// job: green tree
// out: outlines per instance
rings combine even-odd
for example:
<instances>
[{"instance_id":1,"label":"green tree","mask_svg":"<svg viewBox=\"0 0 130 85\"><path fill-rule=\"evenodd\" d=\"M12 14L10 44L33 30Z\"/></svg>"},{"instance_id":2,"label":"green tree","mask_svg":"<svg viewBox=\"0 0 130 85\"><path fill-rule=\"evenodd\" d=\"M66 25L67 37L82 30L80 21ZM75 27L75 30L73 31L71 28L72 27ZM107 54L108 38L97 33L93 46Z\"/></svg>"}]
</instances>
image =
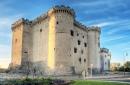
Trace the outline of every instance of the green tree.
<instances>
[{"instance_id":1,"label":"green tree","mask_svg":"<svg viewBox=\"0 0 130 85\"><path fill-rule=\"evenodd\" d=\"M125 70L126 72L130 72L130 61L128 61L123 65L125 66Z\"/></svg>"}]
</instances>

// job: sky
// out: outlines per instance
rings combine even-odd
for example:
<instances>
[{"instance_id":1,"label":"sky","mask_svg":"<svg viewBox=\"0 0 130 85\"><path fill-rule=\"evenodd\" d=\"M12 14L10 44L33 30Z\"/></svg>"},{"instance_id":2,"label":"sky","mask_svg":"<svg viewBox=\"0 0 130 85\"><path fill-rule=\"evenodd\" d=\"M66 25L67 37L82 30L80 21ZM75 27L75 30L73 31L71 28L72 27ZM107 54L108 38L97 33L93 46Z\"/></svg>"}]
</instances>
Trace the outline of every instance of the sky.
<instances>
[{"instance_id":1,"label":"sky","mask_svg":"<svg viewBox=\"0 0 130 85\"><path fill-rule=\"evenodd\" d=\"M62 5L69 6L75 10L76 14L76 20L82 23L87 26L99 26L101 29L101 35L100 40L101 48L106 47L104 48L108 48L111 53L111 62L117 62L122 63L124 62L124 58L125 56L125 61L130 61L130 4L130 0L0 0L0 47L0 67L7 68L8 66L11 61L11 51L12 39L12 35L11 24L22 18L32 20L48 11L51 8L58 5ZM128 56L123 55L127 52L128 54Z\"/></svg>"}]
</instances>

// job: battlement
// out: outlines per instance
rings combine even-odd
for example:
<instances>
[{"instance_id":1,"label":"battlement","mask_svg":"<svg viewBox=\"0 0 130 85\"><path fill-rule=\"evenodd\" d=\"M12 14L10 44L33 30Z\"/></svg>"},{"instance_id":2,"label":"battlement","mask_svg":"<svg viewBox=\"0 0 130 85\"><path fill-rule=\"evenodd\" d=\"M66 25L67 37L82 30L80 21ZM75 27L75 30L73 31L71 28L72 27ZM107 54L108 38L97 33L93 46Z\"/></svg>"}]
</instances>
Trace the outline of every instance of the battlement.
<instances>
[{"instance_id":1,"label":"battlement","mask_svg":"<svg viewBox=\"0 0 130 85\"><path fill-rule=\"evenodd\" d=\"M109 50L106 48L101 48L100 51L101 52L109 53Z\"/></svg>"},{"instance_id":2,"label":"battlement","mask_svg":"<svg viewBox=\"0 0 130 85\"><path fill-rule=\"evenodd\" d=\"M38 17L33 20L32 21L32 25L36 25L35 24L42 21L46 19L48 15L48 13L44 13L46 14L42 14L42 15Z\"/></svg>"},{"instance_id":3,"label":"battlement","mask_svg":"<svg viewBox=\"0 0 130 85\"><path fill-rule=\"evenodd\" d=\"M50 15L54 13L66 13L72 15L75 19L75 11L71 8L68 6L60 5L62 6L56 6L49 10L49 13Z\"/></svg>"},{"instance_id":4,"label":"battlement","mask_svg":"<svg viewBox=\"0 0 130 85\"><path fill-rule=\"evenodd\" d=\"M101 31L100 27L95 26L97 27L93 26L92 27L88 27L88 31L99 31L97 32L101 33Z\"/></svg>"},{"instance_id":5,"label":"battlement","mask_svg":"<svg viewBox=\"0 0 130 85\"><path fill-rule=\"evenodd\" d=\"M30 22L27 18L26 20L23 18L20 19L11 25L11 28L12 30L20 25L24 23L29 24L31 24L31 20Z\"/></svg>"},{"instance_id":6,"label":"battlement","mask_svg":"<svg viewBox=\"0 0 130 85\"><path fill-rule=\"evenodd\" d=\"M74 26L75 25L81 28L86 31L88 31L88 30L87 26L86 26L79 22L75 20L74 22Z\"/></svg>"}]
</instances>

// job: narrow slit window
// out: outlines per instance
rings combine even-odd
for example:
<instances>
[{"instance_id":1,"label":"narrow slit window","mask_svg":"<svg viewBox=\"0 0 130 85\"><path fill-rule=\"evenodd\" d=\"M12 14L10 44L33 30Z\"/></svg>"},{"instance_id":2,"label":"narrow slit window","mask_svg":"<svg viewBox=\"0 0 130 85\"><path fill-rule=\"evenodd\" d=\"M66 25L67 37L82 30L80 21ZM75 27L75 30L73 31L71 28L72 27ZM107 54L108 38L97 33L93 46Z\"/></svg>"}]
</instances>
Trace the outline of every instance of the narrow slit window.
<instances>
[{"instance_id":1,"label":"narrow slit window","mask_svg":"<svg viewBox=\"0 0 130 85\"><path fill-rule=\"evenodd\" d=\"M77 48L74 48L74 53L77 53Z\"/></svg>"},{"instance_id":2,"label":"narrow slit window","mask_svg":"<svg viewBox=\"0 0 130 85\"><path fill-rule=\"evenodd\" d=\"M84 47L87 47L87 43L84 43Z\"/></svg>"},{"instance_id":3,"label":"narrow slit window","mask_svg":"<svg viewBox=\"0 0 130 85\"><path fill-rule=\"evenodd\" d=\"M84 62L86 62L86 59L84 59Z\"/></svg>"},{"instance_id":4,"label":"narrow slit window","mask_svg":"<svg viewBox=\"0 0 130 85\"><path fill-rule=\"evenodd\" d=\"M100 43L98 43L98 47L100 47Z\"/></svg>"},{"instance_id":5,"label":"narrow slit window","mask_svg":"<svg viewBox=\"0 0 130 85\"><path fill-rule=\"evenodd\" d=\"M79 41L78 39L78 45L82 44L81 43L80 39Z\"/></svg>"},{"instance_id":6,"label":"narrow slit window","mask_svg":"<svg viewBox=\"0 0 130 85\"><path fill-rule=\"evenodd\" d=\"M71 36L74 36L74 34L73 30L70 30Z\"/></svg>"}]
</instances>

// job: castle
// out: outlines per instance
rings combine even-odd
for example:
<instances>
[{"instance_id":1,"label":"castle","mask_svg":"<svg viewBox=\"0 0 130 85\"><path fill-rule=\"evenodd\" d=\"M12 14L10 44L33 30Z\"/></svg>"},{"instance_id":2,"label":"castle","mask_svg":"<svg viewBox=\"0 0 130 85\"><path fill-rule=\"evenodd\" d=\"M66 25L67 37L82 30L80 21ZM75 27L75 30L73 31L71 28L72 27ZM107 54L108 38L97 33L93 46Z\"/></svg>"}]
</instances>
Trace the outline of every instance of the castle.
<instances>
[{"instance_id":1,"label":"castle","mask_svg":"<svg viewBox=\"0 0 130 85\"><path fill-rule=\"evenodd\" d=\"M12 31L12 51L11 64L9 65L10 69L15 69L20 70L24 73L28 73L26 72L28 71L30 75L34 70L34 69L38 71L36 72L41 75L68 75L79 74L84 70L85 70L90 73L90 72L92 68L93 73L99 73L103 70L109 70L110 66L110 60L111 56L109 50L105 48L100 48L100 37L101 29L98 27L88 27L75 20L75 11L69 7L61 5L62 6L56 6L52 8L46 13L42 15L31 21L28 20L23 18L14 23L11 27Z\"/></svg>"}]
</instances>

